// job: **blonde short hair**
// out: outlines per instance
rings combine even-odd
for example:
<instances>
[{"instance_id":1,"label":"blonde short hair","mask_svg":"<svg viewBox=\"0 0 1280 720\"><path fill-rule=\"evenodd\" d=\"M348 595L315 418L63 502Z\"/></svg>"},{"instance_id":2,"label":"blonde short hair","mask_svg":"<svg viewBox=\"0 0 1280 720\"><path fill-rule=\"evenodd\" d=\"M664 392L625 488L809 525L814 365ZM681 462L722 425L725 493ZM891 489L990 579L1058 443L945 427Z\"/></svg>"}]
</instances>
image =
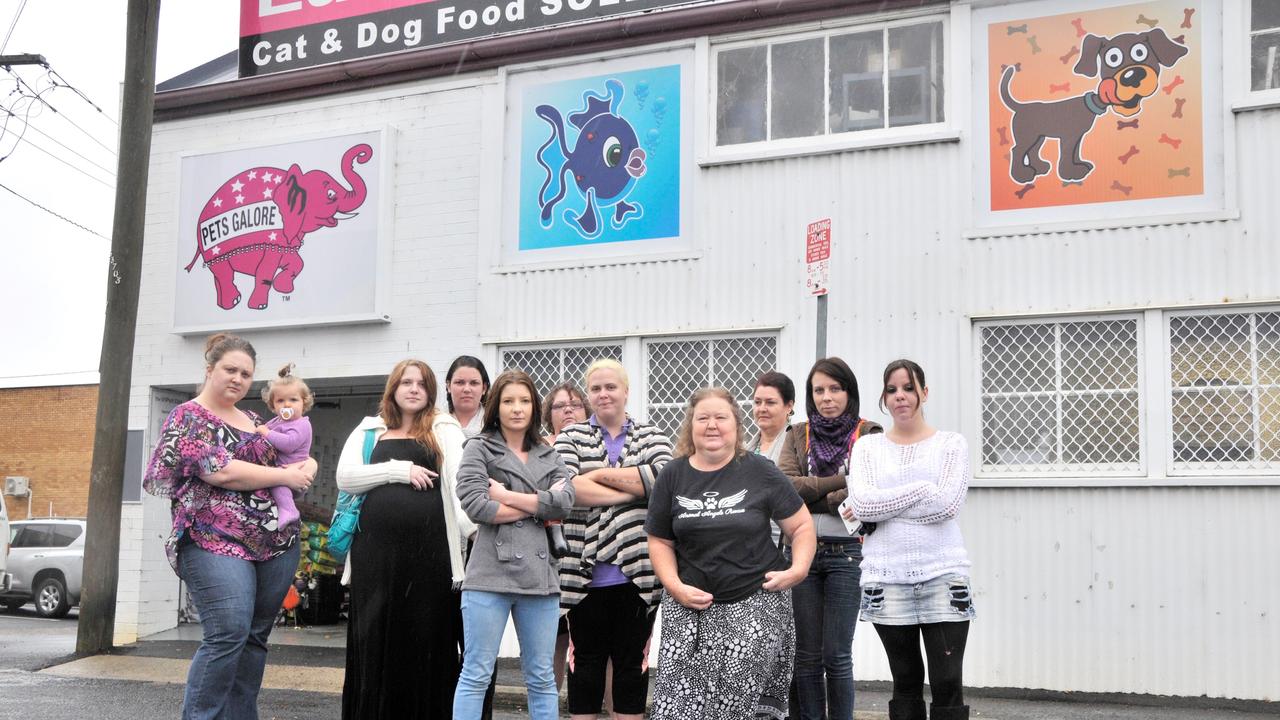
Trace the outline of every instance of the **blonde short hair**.
<instances>
[{"instance_id":1,"label":"blonde short hair","mask_svg":"<svg viewBox=\"0 0 1280 720\"><path fill-rule=\"evenodd\" d=\"M583 375L583 386L589 390L589 379L592 374L600 370L612 370L617 374L624 388L629 390L629 381L627 373L622 364L615 360L607 358L602 358L592 362Z\"/></svg>"}]
</instances>

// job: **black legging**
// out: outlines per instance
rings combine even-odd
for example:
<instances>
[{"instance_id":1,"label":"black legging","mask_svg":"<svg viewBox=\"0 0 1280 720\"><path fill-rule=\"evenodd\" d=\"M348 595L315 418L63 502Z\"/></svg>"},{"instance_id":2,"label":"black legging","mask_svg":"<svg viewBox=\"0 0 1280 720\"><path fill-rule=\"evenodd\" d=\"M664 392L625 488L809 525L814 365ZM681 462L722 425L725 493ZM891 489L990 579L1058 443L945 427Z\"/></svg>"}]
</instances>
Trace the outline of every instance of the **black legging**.
<instances>
[{"instance_id":1,"label":"black legging","mask_svg":"<svg viewBox=\"0 0 1280 720\"><path fill-rule=\"evenodd\" d=\"M885 649L893 679L893 699L923 699L923 687L925 679L925 666L920 653L920 639L923 635L933 705L940 707L953 707L963 705L962 671L969 621L900 626L875 624L875 628Z\"/></svg>"}]
</instances>

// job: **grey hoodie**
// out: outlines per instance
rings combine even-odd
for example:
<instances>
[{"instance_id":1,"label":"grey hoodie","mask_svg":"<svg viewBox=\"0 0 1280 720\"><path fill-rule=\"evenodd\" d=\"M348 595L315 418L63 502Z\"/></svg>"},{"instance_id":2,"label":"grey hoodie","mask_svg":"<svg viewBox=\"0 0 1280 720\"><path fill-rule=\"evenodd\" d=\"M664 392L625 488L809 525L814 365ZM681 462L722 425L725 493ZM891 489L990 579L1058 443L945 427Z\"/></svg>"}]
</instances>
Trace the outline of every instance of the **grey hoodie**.
<instances>
[{"instance_id":1,"label":"grey hoodie","mask_svg":"<svg viewBox=\"0 0 1280 720\"><path fill-rule=\"evenodd\" d=\"M518 492L536 493L538 497L538 518L552 520L565 518L573 504L575 495L572 481L556 492L549 489L556 481L569 479L571 474L554 448L539 443L529 451L526 465L507 446L499 431L481 433L467 441L458 475L457 492L463 511L480 527L468 561L463 590L534 595L557 595L559 591L558 562L549 552L545 528L539 520L530 518L510 523L492 524L500 505L489 498L489 477Z\"/></svg>"}]
</instances>

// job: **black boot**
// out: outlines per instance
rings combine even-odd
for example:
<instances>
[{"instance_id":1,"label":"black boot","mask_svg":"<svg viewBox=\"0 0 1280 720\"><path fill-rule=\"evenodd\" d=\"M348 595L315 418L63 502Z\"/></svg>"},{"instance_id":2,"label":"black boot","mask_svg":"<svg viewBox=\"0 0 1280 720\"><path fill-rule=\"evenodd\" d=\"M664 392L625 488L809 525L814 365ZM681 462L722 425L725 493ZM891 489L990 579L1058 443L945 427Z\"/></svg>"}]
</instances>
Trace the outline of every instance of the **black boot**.
<instances>
[{"instance_id":1,"label":"black boot","mask_svg":"<svg viewBox=\"0 0 1280 720\"><path fill-rule=\"evenodd\" d=\"M930 704L930 716L931 720L969 720L970 716L969 706L965 705L942 707L935 704Z\"/></svg>"},{"instance_id":2,"label":"black boot","mask_svg":"<svg viewBox=\"0 0 1280 720\"><path fill-rule=\"evenodd\" d=\"M922 698L896 698L890 700L888 704L889 720L926 720L926 707Z\"/></svg>"}]
</instances>

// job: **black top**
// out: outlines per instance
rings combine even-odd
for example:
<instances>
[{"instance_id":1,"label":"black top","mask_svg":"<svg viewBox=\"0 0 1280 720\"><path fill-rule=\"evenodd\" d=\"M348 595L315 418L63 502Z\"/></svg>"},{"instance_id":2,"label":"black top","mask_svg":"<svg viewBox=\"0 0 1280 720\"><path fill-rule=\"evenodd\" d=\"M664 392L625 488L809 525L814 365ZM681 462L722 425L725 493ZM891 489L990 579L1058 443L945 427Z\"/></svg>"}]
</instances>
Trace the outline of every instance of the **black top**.
<instances>
[{"instance_id":1,"label":"black top","mask_svg":"<svg viewBox=\"0 0 1280 720\"><path fill-rule=\"evenodd\" d=\"M679 458L667 464L659 475L651 496L645 530L652 536L673 541L680 581L711 593L716 603L733 603L747 598L760 589L766 572L789 567L779 548L771 542L770 520L780 521L793 515L803 507L803 502L790 481L770 460L755 454L746 454L732 460L720 470L705 472L693 468L687 458Z\"/></svg>"}]
</instances>

